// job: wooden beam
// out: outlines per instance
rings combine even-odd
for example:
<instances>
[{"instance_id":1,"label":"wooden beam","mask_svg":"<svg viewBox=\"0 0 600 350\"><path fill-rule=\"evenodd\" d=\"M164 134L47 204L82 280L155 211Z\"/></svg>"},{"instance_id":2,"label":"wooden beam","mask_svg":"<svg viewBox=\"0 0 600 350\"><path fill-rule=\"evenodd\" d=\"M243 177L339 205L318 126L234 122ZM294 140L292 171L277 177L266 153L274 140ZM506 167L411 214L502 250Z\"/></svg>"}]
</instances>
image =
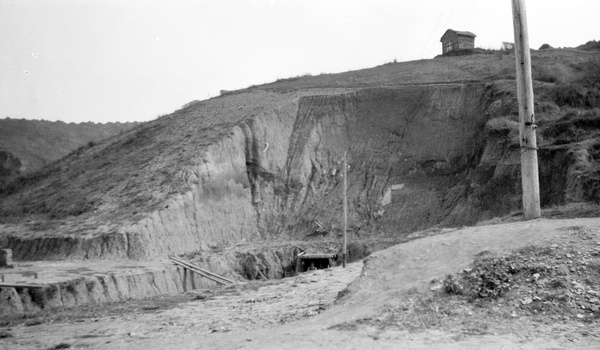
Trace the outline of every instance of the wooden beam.
<instances>
[{"instance_id":1,"label":"wooden beam","mask_svg":"<svg viewBox=\"0 0 600 350\"><path fill-rule=\"evenodd\" d=\"M188 270L197 274L201 275L201 276L211 280L220 284L228 284L222 280L213 277L207 274L203 273L203 272L192 267L186 265L178 261L172 260L174 263L184 268L184 274L186 270Z\"/></svg>"},{"instance_id":2,"label":"wooden beam","mask_svg":"<svg viewBox=\"0 0 600 350\"><path fill-rule=\"evenodd\" d=\"M42 288L45 286L40 284L22 283L14 282L16 283L4 282L0 282L0 288Z\"/></svg>"},{"instance_id":3,"label":"wooden beam","mask_svg":"<svg viewBox=\"0 0 600 350\"><path fill-rule=\"evenodd\" d=\"M180 259L176 257L171 257L171 260L179 265L187 268L194 272L198 273L199 274L208 276L208 278L213 279L217 279L223 282L230 283L234 283L234 281L224 277L203 269L193 264L182 259Z\"/></svg>"},{"instance_id":4,"label":"wooden beam","mask_svg":"<svg viewBox=\"0 0 600 350\"><path fill-rule=\"evenodd\" d=\"M222 284L235 283L231 280L203 269L184 260L174 257L170 257L171 261L172 261L176 264L188 269L191 271L216 282Z\"/></svg>"},{"instance_id":5,"label":"wooden beam","mask_svg":"<svg viewBox=\"0 0 600 350\"><path fill-rule=\"evenodd\" d=\"M522 199L524 216L525 220L535 219L541 216L537 149L535 116L534 115L534 98L531 73L531 62L525 4L525 0L512 0L512 5L515 45L515 54L517 82L517 89L520 121L519 126L521 162L521 174L523 195Z\"/></svg>"}]
</instances>

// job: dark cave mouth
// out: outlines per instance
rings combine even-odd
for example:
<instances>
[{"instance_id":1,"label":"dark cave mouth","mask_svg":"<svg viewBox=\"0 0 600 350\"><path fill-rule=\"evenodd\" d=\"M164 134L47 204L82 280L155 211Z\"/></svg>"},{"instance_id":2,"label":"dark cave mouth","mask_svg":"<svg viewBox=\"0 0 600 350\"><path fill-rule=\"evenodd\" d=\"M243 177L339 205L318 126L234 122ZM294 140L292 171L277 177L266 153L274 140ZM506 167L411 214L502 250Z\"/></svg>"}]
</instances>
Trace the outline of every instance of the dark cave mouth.
<instances>
[{"instance_id":1,"label":"dark cave mouth","mask_svg":"<svg viewBox=\"0 0 600 350\"><path fill-rule=\"evenodd\" d=\"M336 266L337 254L303 254L297 257L296 268L296 272L300 273L301 272L311 271L312 270L325 269Z\"/></svg>"}]
</instances>

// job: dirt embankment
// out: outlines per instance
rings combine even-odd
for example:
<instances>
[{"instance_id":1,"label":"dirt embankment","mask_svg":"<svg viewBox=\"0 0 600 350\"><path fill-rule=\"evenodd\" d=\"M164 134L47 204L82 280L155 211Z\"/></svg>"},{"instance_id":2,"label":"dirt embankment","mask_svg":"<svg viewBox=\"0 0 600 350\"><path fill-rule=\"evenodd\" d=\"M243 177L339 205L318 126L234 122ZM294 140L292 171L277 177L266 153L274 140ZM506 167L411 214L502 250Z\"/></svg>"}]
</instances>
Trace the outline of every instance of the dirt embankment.
<instances>
[{"instance_id":1,"label":"dirt embankment","mask_svg":"<svg viewBox=\"0 0 600 350\"><path fill-rule=\"evenodd\" d=\"M106 223L91 236L73 235L61 245L53 238L36 236L36 244L18 234L5 236L3 244L13 248L16 257L26 259L127 257L136 259L166 256L171 253L186 253L192 247L199 250L227 242L236 242L273 236L301 238L315 230L317 220L332 234L338 234L341 224L337 214L341 208L341 163L344 151L348 150L350 221L355 234L366 236L393 228L398 232L408 232L438 223L445 215L439 208L450 204L440 202L441 195L472 162L482 144L480 135L485 121L490 89L482 84L449 84L451 85L368 89L352 93L332 95L306 96L244 119L229 129L227 134L196 156L197 165L185 168L173 175L183 191L170 195L161 203L132 222L111 227ZM111 209L110 197L104 195L93 204L100 217ZM73 222L57 225L67 233Z\"/></svg>"},{"instance_id":2,"label":"dirt embankment","mask_svg":"<svg viewBox=\"0 0 600 350\"><path fill-rule=\"evenodd\" d=\"M119 211L120 205L112 196L134 201L140 193L129 199L118 194L119 184L94 202L95 214L85 213L72 220L57 220L38 226L26 225L5 225L6 231L14 230L12 234L4 235L1 242L12 249L17 259L114 258L144 259L205 250L233 242L254 241L270 237L302 239L317 229L317 221L333 238L341 232L342 161L345 150L348 158L349 223L351 235L356 238L404 234L436 225L464 225L507 213L519 207L519 155L510 124L503 129L490 122L511 114L515 105L514 96L506 92L507 85L465 84L366 89L350 93L298 97L294 100L280 99L277 107L242 119L195 157L194 166L180 168L169 182L153 190L150 201L130 203L124 213ZM546 203L563 193L576 193L554 186L543 192ZM144 205L150 212L136 214L125 221L116 220L137 205ZM549 172L554 177L569 173L570 160L565 167ZM158 192L179 183L179 192L168 195ZM52 233L60 230L71 234L68 239ZM95 221L103 218L107 220L89 231ZM34 235L18 234L24 230L37 231ZM108 153L113 147L109 146L96 152ZM167 123L160 128L174 128ZM126 189L133 179L126 179Z\"/></svg>"},{"instance_id":3,"label":"dirt embankment","mask_svg":"<svg viewBox=\"0 0 600 350\"><path fill-rule=\"evenodd\" d=\"M597 349L599 341L598 316L598 291L600 281L597 269L600 257L600 221L596 218L584 219L554 220L544 219L459 229L397 245L369 256L363 268L361 263L308 273L282 280L232 285L210 290L196 290L186 298L166 299L66 310L52 314L30 316L25 319L12 318L0 325L0 344L16 349L46 349L50 346L82 348L149 349L177 348L186 349L300 349L333 348L343 343L366 349L396 349L400 347L415 349L502 349L509 348L538 349L562 348ZM502 266L486 267L486 275L476 276L491 282L480 286L489 290L510 289L498 298L474 299L445 294L437 285L449 274L469 273L481 267L472 265L483 253L510 257L516 249L518 259L501 260L513 266L505 286L491 283L495 278L506 277ZM560 307L565 307L571 312L562 312Z\"/></svg>"},{"instance_id":4,"label":"dirt embankment","mask_svg":"<svg viewBox=\"0 0 600 350\"><path fill-rule=\"evenodd\" d=\"M419 63L391 64L359 72L278 82L195 103L106 142L85 149L45 168L43 172L4 192L0 205L0 245L12 248L16 259L153 259L235 243L278 239L303 239L317 230L334 238L341 232L342 158L346 151L348 159L349 231L353 238L395 237L435 225L455 226L473 223L517 210L520 206L518 125L516 113L515 83L510 74L515 61L487 57L443 58ZM567 54L541 55L535 68L540 138L542 201L544 205L599 200L597 175L598 141L595 130L598 111L588 108L595 96L582 96L580 110L561 105L571 89L560 84L576 81L585 68L580 57ZM459 73L470 78L458 83L442 83L448 79L458 80ZM576 138L565 138L561 129ZM554 76L545 67L556 68ZM391 74L381 79L381 72Z\"/></svg>"}]
</instances>

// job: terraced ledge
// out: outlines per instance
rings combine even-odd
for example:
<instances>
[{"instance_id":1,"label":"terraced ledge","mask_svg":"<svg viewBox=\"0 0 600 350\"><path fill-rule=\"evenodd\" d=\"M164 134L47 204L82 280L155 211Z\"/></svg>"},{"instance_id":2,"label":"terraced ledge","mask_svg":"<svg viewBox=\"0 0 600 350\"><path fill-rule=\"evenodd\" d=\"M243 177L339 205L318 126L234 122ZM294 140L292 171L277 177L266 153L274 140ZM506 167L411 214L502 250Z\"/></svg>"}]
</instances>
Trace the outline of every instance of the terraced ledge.
<instances>
[{"instance_id":1,"label":"terraced ledge","mask_svg":"<svg viewBox=\"0 0 600 350\"><path fill-rule=\"evenodd\" d=\"M0 315L27 313L34 313L44 309L62 307L72 307L84 304L115 302L133 299L142 299L160 295L178 295L199 285L209 283L189 274L184 277L184 270L166 262L162 263L121 261L58 262L37 261L17 264L13 269L0 269L0 273L5 279L4 286L0 285Z\"/></svg>"}]
</instances>

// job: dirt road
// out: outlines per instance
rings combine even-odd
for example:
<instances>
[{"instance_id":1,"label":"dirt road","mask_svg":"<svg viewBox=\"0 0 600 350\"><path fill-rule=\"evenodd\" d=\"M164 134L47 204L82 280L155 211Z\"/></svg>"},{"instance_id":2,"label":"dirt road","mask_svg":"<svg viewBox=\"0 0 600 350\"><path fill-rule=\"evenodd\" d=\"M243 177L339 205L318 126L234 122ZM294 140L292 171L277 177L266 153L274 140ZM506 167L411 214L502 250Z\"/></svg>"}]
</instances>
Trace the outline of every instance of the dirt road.
<instances>
[{"instance_id":1,"label":"dirt road","mask_svg":"<svg viewBox=\"0 0 600 350\"><path fill-rule=\"evenodd\" d=\"M374 326L385 312L401 310L408 300L429 292L430 281L468 267L474 255L482 251L505 251L532 245L572 243L578 239L570 234L572 227L584 228L592 237L586 244L600 244L600 218L591 219L543 220L467 228L398 245L376 253L366 259L364 269L361 263L350 264L346 270L340 267L308 273L284 280L231 286L213 292L197 291L198 300L156 313L134 313L126 315L94 318L80 322L29 325L21 325L2 330L7 336L0 340L0 349L54 349L70 347L77 349L320 349L336 348L357 349L513 349L596 349L600 347L598 322L586 323L569 320L539 323L523 315L497 319L498 325L478 334L468 333L460 324L437 328L423 328L409 331L392 325L382 327ZM335 297L350 283L340 300L334 303ZM465 321L470 315L465 311Z\"/></svg>"}]
</instances>

